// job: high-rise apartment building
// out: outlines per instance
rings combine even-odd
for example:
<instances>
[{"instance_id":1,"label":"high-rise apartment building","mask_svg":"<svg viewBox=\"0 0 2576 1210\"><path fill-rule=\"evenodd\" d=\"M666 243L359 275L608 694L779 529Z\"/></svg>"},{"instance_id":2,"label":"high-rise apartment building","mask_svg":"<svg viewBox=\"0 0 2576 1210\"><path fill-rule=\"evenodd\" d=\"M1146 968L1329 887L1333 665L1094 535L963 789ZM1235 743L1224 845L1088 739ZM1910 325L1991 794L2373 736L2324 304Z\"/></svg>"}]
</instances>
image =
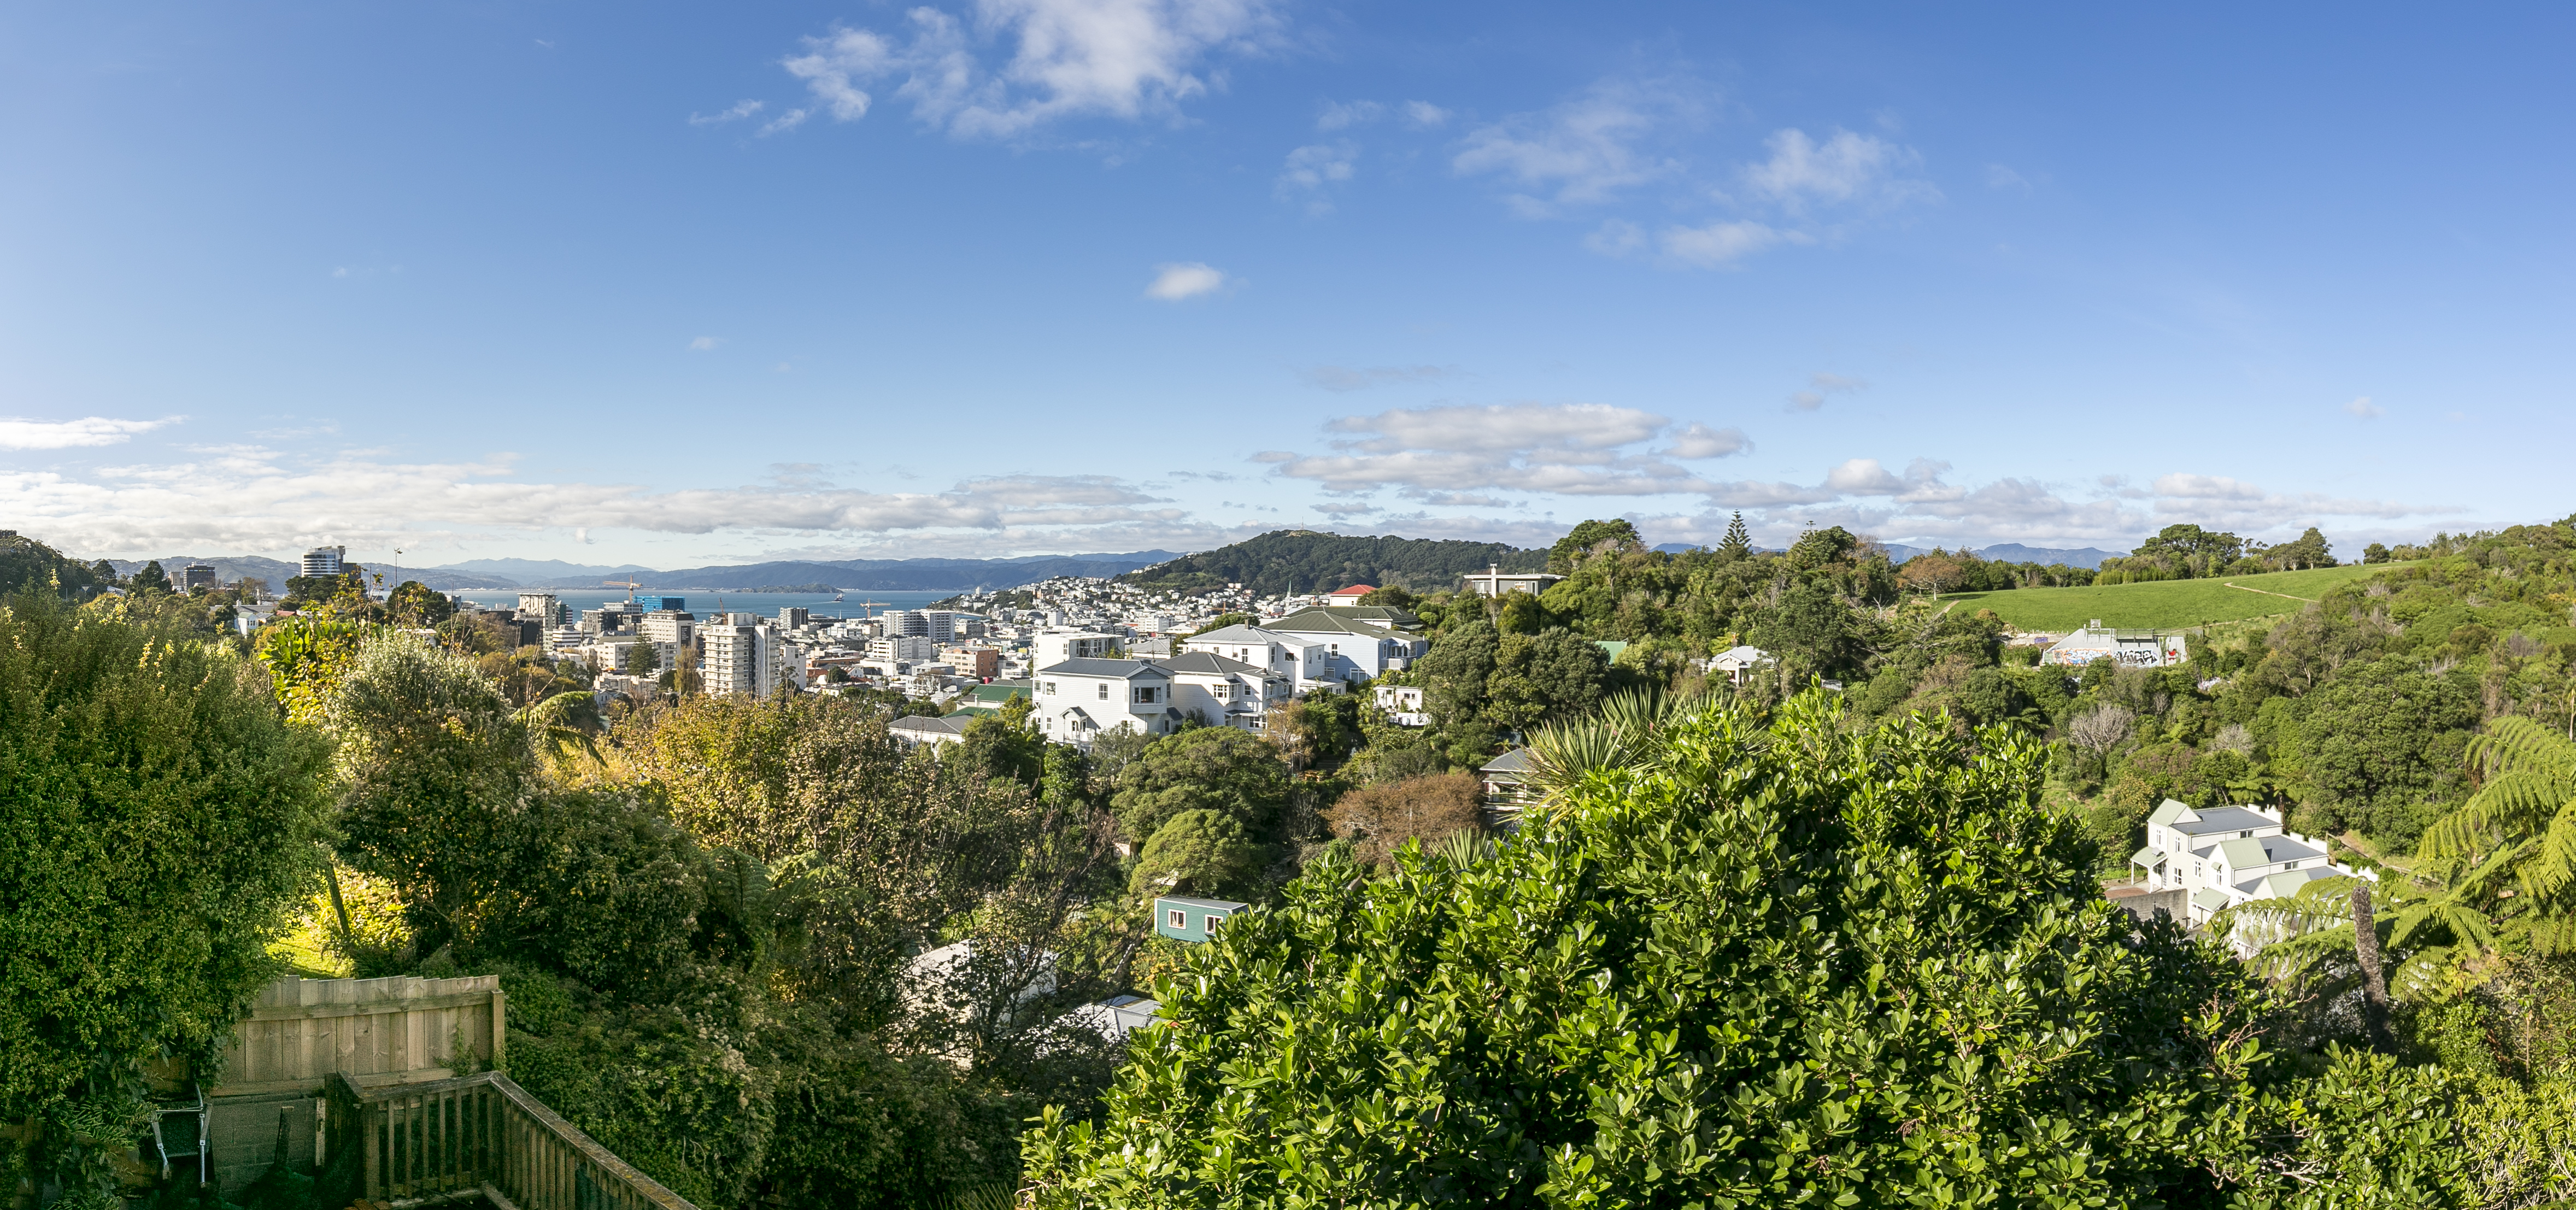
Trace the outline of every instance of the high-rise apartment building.
<instances>
[{"instance_id":1,"label":"high-rise apartment building","mask_svg":"<svg viewBox=\"0 0 2576 1210\"><path fill-rule=\"evenodd\" d=\"M346 546L317 547L308 550L302 557L299 574L304 577L338 576L344 573Z\"/></svg>"},{"instance_id":2,"label":"high-rise apartment building","mask_svg":"<svg viewBox=\"0 0 2576 1210\"><path fill-rule=\"evenodd\" d=\"M778 631L770 625L741 623L734 620L753 615L728 615L725 624L710 624L698 628L703 652L702 663L703 691L710 696L746 695L767 698L780 690L782 645Z\"/></svg>"},{"instance_id":3,"label":"high-rise apartment building","mask_svg":"<svg viewBox=\"0 0 2576 1210\"><path fill-rule=\"evenodd\" d=\"M195 563L187 565L183 570L180 587L182 592L191 592L201 587L211 589L215 586L215 568L209 564Z\"/></svg>"}]
</instances>

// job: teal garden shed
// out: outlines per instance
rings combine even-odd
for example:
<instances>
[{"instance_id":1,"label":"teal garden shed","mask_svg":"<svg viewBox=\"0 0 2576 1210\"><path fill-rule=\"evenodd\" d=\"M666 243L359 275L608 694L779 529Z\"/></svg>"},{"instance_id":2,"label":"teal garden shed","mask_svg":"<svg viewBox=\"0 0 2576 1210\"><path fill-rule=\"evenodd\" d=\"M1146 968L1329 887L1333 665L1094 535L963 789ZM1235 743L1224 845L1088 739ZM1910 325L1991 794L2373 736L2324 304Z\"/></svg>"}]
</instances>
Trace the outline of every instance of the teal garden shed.
<instances>
[{"instance_id":1,"label":"teal garden shed","mask_svg":"<svg viewBox=\"0 0 2576 1210\"><path fill-rule=\"evenodd\" d=\"M1155 930L1160 936L1186 942L1203 942L1210 939L1217 924L1249 906L1243 903L1176 896L1160 896L1154 900Z\"/></svg>"}]
</instances>

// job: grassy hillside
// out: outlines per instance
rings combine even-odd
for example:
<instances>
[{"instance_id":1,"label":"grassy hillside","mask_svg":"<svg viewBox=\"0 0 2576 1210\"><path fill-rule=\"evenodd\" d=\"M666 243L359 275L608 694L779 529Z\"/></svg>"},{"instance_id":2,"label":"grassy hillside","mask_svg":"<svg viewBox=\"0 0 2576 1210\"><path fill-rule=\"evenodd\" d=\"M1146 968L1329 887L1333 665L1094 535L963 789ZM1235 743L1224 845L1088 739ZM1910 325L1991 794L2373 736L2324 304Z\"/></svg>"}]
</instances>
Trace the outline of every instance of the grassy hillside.
<instances>
[{"instance_id":1,"label":"grassy hillside","mask_svg":"<svg viewBox=\"0 0 2576 1210\"><path fill-rule=\"evenodd\" d=\"M2098 587L2041 588L1956 594L1964 609L1990 608L2007 622L2027 630L2066 631L2097 618L2115 627L2178 628L2291 612L2339 584L2372 574L2381 567L2352 566L2215 579L2166 581Z\"/></svg>"}]
</instances>

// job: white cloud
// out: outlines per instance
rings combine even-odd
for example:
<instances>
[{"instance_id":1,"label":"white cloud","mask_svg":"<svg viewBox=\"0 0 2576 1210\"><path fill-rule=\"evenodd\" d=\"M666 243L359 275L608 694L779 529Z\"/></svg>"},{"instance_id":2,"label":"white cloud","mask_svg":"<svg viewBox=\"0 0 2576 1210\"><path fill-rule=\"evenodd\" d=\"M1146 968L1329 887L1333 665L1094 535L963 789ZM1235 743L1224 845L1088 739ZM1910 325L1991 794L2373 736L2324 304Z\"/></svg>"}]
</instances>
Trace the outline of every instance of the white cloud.
<instances>
[{"instance_id":1,"label":"white cloud","mask_svg":"<svg viewBox=\"0 0 2576 1210\"><path fill-rule=\"evenodd\" d=\"M804 108L795 108L787 111L762 126L757 133L762 137L793 130L804 123L811 115L811 111Z\"/></svg>"},{"instance_id":2,"label":"white cloud","mask_svg":"<svg viewBox=\"0 0 2576 1210\"><path fill-rule=\"evenodd\" d=\"M806 39L806 53L781 62L838 121L863 118L874 100L862 84L893 81L894 95L910 102L917 119L960 136L1011 136L1063 117L1102 116L1131 120L1176 111L1180 102L1207 92L1218 77L1202 62L1215 52L1258 53L1271 42L1279 23L1268 0L973 0L971 23L928 5L908 10L909 37L891 37L866 29L837 29L826 37Z\"/></svg>"},{"instance_id":3,"label":"white cloud","mask_svg":"<svg viewBox=\"0 0 2576 1210\"><path fill-rule=\"evenodd\" d=\"M0 419L0 450L48 450L115 445L128 441L134 435L177 423L178 417L144 421L92 416L76 420L52 421L21 419Z\"/></svg>"},{"instance_id":4,"label":"white cloud","mask_svg":"<svg viewBox=\"0 0 2576 1210\"><path fill-rule=\"evenodd\" d=\"M805 533L840 536L949 534L989 547L1124 527L1189 526L1189 514L1109 476L1004 476L969 480L944 491L909 493L740 487L651 491L633 485L518 482L507 455L471 463L403 465L347 454L314 465L254 447L213 451L193 463L116 467L79 478L56 472L0 472L0 514L20 518L22 531L88 555L166 551L176 548L291 549L327 539L427 548L428 539L576 528L676 534Z\"/></svg>"},{"instance_id":5,"label":"white cloud","mask_svg":"<svg viewBox=\"0 0 2576 1210\"><path fill-rule=\"evenodd\" d=\"M1425 130L1436 129L1446 124L1451 116L1450 111L1428 102L1416 100L1406 102L1402 107L1405 122L1412 127Z\"/></svg>"},{"instance_id":6,"label":"white cloud","mask_svg":"<svg viewBox=\"0 0 2576 1210\"><path fill-rule=\"evenodd\" d=\"M2353 416L2365 419L2376 418L2385 415L2385 408L2375 404L2368 395L2353 399L2344 406L2344 410Z\"/></svg>"},{"instance_id":7,"label":"white cloud","mask_svg":"<svg viewBox=\"0 0 2576 1210\"><path fill-rule=\"evenodd\" d=\"M1895 171L1920 160L1911 150L1875 137L1838 129L1820 146L1800 129L1779 130L1766 142L1772 153L1770 160L1746 167L1743 174L1751 188L1797 213L1811 200L1841 203L1859 200L1895 203L1938 199L1939 191L1926 182L1896 178Z\"/></svg>"},{"instance_id":8,"label":"white cloud","mask_svg":"<svg viewBox=\"0 0 2576 1210\"><path fill-rule=\"evenodd\" d=\"M1330 365L1320 365L1300 372L1310 384L1329 391L1346 392L1382 385L1433 381L1455 374L1454 367L1423 365L1355 368Z\"/></svg>"},{"instance_id":9,"label":"white cloud","mask_svg":"<svg viewBox=\"0 0 2576 1210\"><path fill-rule=\"evenodd\" d=\"M1226 286L1229 280L1223 272L1201 262L1182 262L1158 265L1157 274L1144 291L1146 297L1166 301L1178 301L1214 292Z\"/></svg>"},{"instance_id":10,"label":"white cloud","mask_svg":"<svg viewBox=\"0 0 2576 1210\"><path fill-rule=\"evenodd\" d=\"M1671 436L1672 444L1661 452L1670 457L1693 460L1728 456L1749 450L1752 442L1737 428L1713 429L1702 423L1693 423Z\"/></svg>"},{"instance_id":11,"label":"white cloud","mask_svg":"<svg viewBox=\"0 0 2576 1210\"><path fill-rule=\"evenodd\" d=\"M1384 115L1385 106L1376 101L1359 100L1343 103L1327 102L1317 118L1316 127L1322 131L1333 131L1374 122Z\"/></svg>"},{"instance_id":12,"label":"white cloud","mask_svg":"<svg viewBox=\"0 0 2576 1210\"><path fill-rule=\"evenodd\" d=\"M1284 200L1305 199L1309 213L1322 214L1332 210L1331 202L1321 194L1331 185L1352 179L1359 150L1356 144L1345 141L1339 143L1300 147L1289 152L1274 191Z\"/></svg>"},{"instance_id":13,"label":"white cloud","mask_svg":"<svg viewBox=\"0 0 2576 1210\"><path fill-rule=\"evenodd\" d=\"M1695 424L1678 428L1668 418L1640 410L1600 404L1527 404L1443 405L1337 418L1325 426L1335 452L1316 456L1276 450L1255 456L1285 477L1311 480L1335 492L1365 492L1388 486L1426 503L1443 493L1513 491L1583 496L1705 492L1718 488L1670 459L1716 457L1750 448L1742 433ZM1671 448L1654 452L1635 448L1661 437L1671 438Z\"/></svg>"},{"instance_id":14,"label":"white cloud","mask_svg":"<svg viewBox=\"0 0 2576 1210\"><path fill-rule=\"evenodd\" d=\"M699 336L689 342L688 347L691 351L703 352L712 350L722 343L722 339L710 336Z\"/></svg>"},{"instance_id":15,"label":"white cloud","mask_svg":"<svg viewBox=\"0 0 2576 1210\"><path fill-rule=\"evenodd\" d=\"M2002 164L1987 164L1986 169L1986 183L1990 189L2018 189L2027 193L2032 185L2022 174Z\"/></svg>"},{"instance_id":16,"label":"white cloud","mask_svg":"<svg viewBox=\"0 0 2576 1210\"><path fill-rule=\"evenodd\" d=\"M1821 371L1811 374L1808 388L1789 395L1789 402L1795 409L1811 411L1820 408L1831 395L1856 392L1867 388L1869 384L1864 380Z\"/></svg>"},{"instance_id":17,"label":"white cloud","mask_svg":"<svg viewBox=\"0 0 2576 1210\"><path fill-rule=\"evenodd\" d=\"M690 114L687 120L691 125L703 126L724 124L749 117L761 111L766 106L762 100L745 99L718 113L711 115Z\"/></svg>"},{"instance_id":18,"label":"white cloud","mask_svg":"<svg viewBox=\"0 0 2576 1210\"><path fill-rule=\"evenodd\" d=\"M1730 268L1741 258L1785 242L1806 243L1811 238L1799 232L1778 230L1757 221L1715 222L1703 227L1673 226L1660 233L1657 241L1666 255L1684 264L1708 268Z\"/></svg>"},{"instance_id":19,"label":"white cloud","mask_svg":"<svg viewBox=\"0 0 2576 1210\"><path fill-rule=\"evenodd\" d=\"M1622 190L1678 171L1678 162L1652 153L1640 146L1659 133L1695 122L1704 106L1698 90L1674 83L1604 80L1573 99L1542 112L1518 114L1467 133L1464 148L1452 160L1454 170L1464 175L1497 174L1530 191L1510 197L1516 211L1537 218L1562 208L1606 201Z\"/></svg>"},{"instance_id":20,"label":"white cloud","mask_svg":"<svg viewBox=\"0 0 2576 1210\"><path fill-rule=\"evenodd\" d=\"M1615 219L1605 221L1599 228L1584 237L1583 244L1587 249L1599 254L1616 258L1632 255L1646 248L1647 238L1643 230L1634 223Z\"/></svg>"}]
</instances>

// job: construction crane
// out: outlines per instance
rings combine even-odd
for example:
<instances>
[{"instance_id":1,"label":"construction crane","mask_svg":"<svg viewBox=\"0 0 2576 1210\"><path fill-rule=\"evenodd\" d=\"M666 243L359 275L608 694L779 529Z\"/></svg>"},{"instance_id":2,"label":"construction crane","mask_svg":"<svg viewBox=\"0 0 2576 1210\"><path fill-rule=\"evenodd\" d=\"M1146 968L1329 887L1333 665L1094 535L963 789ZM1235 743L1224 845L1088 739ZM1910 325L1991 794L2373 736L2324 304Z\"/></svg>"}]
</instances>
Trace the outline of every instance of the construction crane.
<instances>
[{"instance_id":1,"label":"construction crane","mask_svg":"<svg viewBox=\"0 0 2576 1210\"><path fill-rule=\"evenodd\" d=\"M640 587L640 582L635 581L631 578L625 581L604 580L601 586L618 587L625 587L628 591L627 604L631 605L635 603L635 590Z\"/></svg>"}]
</instances>

